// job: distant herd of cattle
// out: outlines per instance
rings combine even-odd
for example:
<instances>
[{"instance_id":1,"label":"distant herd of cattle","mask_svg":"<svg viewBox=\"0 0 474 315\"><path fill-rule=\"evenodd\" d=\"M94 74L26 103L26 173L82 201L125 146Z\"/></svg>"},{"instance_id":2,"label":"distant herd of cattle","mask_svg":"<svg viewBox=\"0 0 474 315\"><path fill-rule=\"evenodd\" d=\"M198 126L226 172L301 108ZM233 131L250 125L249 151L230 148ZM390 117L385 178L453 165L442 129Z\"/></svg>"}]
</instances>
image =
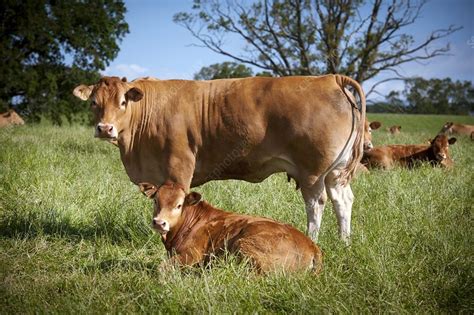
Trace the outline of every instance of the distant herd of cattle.
<instances>
[{"instance_id":1,"label":"distant herd of cattle","mask_svg":"<svg viewBox=\"0 0 474 315\"><path fill-rule=\"evenodd\" d=\"M172 262L184 265L202 264L226 251L246 257L261 273L276 269L294 270L311 268L315 273L322 269L322 253L313 241L317 241L325 202L329 196L336 214L341 238L348 244L350 235L351 214L354 197L349 182L356 172L371 167L392 168L395 164L412 167L423 161L446 167L454 165L447 148L456 142L456 138L448 138L448 134L464 134L474 138L474 126L446 123L439 134L427 144L372 146L371 131L382 127L380 122L367 122L365 96L358 82L342 75L328 75L319 77L249 78L206 81L162 80L147 77L128 82L125 78L103 77L95 85L81 85L75 88L73 94L84 101L90 100L95 119L95 136L118 146L122 162L129 177L147 197L154 199L153 227L161 236ZM237 179L258 183L276 172L286 172L289 178L294 179L303 196L307 215L307 236L291 226L268 219L230 213L215 208L201 200L201 196L189 189L212 180ZM25 123L13 110L0 115L0 126ZM402 126L393 126L387 129L392 134L399 134ZM356 93L357 99L346 87L350 87Z\"/></svg>"}]
</instances>

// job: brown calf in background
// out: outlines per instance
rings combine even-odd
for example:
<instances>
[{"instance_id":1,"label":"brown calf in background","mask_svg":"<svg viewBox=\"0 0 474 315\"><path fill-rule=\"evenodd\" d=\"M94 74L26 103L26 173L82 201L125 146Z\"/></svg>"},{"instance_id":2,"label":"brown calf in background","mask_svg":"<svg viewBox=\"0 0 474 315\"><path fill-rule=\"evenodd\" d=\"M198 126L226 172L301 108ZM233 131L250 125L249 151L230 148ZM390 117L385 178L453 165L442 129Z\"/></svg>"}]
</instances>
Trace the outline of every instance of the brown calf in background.
<instances>
[{"instance_id":1,"label":"brown calf in background","mask_svg":"<svg viewBox=\"0 0 474 315\"><path fill-rule=\"evenodd\" d=\"M433 166L451 167L453 162L449 154L449 145L456 143L456 138L452 138L448 139L446 135L439 134L431 141L430 145L389 145L376 147L369 151L364 152L364 155L361 162L368 167L378 167L387 169L391 168L396 164L408 167L413 167L418 162L428 161Z\"/></svg>"},{"instance_id":2,"label":"brown calf in background","mask_svg":"<svg viewBox=\"0 0 474 315\"><path fill-rule=\"evenodd\" d=\"M471 136L472 139L472 133L474 133L474 127L473 125L463 124L458 124L451 122L447 122L442 128L440 132L440 133L451 134L455 134Z\"/></svg>"},{"instance_id":3,"label":"brown calf in background","mask_svg":"<svg viewBox=\"0 0 474 315\"><path fill-rule=\"evenodd\" d=\"M24 120L12 109L7 110L9 111L0 114L0 127L4 127L14 125L25 125Z\"/></svg>"}]
</instances>

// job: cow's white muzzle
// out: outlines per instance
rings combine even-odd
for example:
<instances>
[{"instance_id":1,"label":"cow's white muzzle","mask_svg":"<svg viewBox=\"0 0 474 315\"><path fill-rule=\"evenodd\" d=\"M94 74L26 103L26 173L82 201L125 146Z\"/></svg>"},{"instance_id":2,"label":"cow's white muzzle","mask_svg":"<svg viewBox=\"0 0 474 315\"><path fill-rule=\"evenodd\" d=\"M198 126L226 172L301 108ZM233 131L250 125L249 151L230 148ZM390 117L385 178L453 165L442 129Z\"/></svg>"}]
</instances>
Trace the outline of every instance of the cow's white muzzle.
<instances>
[{"instance_id":1,"label":"cow's white muzzle","mask_svg":"<svg viewBox=\"0 0 474 315\"><path fill-rule=\"evenodd\" d=\"M113 124L102 123L98 123L96 126L95 133L95 137L105 139L115 139L119 136L117 130Z\"/></svg>"}]
</instances>

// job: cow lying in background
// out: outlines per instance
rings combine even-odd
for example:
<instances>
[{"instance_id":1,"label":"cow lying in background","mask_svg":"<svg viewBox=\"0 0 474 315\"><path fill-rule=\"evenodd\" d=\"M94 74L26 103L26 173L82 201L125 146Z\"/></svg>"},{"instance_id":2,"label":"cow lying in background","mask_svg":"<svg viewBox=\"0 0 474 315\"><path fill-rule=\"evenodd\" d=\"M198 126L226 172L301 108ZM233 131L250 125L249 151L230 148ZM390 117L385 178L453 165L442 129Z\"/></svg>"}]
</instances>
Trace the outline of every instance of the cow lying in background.
<instances>
[{"instance_id":1,"label":"cow lying in background","mask_svg":"<svg viewBox=\"0 0 474 315\"><path fill-rule=\"evenodd\" d=\"M305 235L290 225L279 223L270 219L227 212L218 209L203 201L200 194L193 192L186 194L183 186L173 183L167 182L159 188L150 183L140 183L140 190L148 197L154 199L153 228L162 235L162 240L173 264L190 266L202 263L206 264L214 256L220 256L227 251L247 258L258 271L263 273L276 270L292 271L310 269L316 273L320 272L322 265L322 254L320 249Z\"/></svg>"},{"instance_id":2,"label":"cow lying in background","mask_svg":"<svg viewBox=\"0 0 474 315\"><path fill-rule=\"evenodd\" d=\"M8 111L0 114L0 127L4 127L14 125L24 125L24 121L14 110L10 109Z\"/></svg>"},{"instance_id":3,"label":"cow lying in background","mask_svg":"<svg viewBox=\"0 0 474 315\"><path fill-rule=\"evenodd\" d=\"M361 163L370 168L376 167L388 169L393 167L396 164L410 168L421 162L429 162L433 166L451 167L453 162L449 155L449 145L456 143L456 138L452 138L448 139L446 135L440 134L433 139L429 145L392 145L375 147L369 151L365 151Z\"/></svg>"},{"instance_id":4,"label":"cow lying in background","mask_svg":"<svg viewBox=\"0 0 474 315\"><path fill-rule=\"evenodd\" d=\"M398 126L394 125L387 129L387 131L388 131L393 135L399 134L401 131L401 127L399 124Z\"/></svg>"},{"instance_id":5,"label":"cow lying in background","mask_svg":"<svg viewBox=\"0 0 474 315\"><path fill-rule=\"evenodd\" d=\"M463 124L458 124L451 122L447 122L442 128L440 132L440 133L449 134L456 134L463 135L472 136L472 133L474 133L474 127L473 125Z\"/></svg>"}]
</instances>

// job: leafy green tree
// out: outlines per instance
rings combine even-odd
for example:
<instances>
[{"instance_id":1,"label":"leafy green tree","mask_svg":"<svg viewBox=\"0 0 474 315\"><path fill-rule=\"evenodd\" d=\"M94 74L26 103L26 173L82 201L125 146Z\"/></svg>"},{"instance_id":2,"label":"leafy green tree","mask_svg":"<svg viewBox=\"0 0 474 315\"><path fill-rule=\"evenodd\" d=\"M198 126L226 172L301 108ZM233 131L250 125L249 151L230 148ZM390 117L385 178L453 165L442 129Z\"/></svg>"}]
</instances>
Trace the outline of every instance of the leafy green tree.
<instances>
[{"instance_id":1,"label":"leafy green tree","mask_svg":"<svg viewBox=\"0 0 474 315\"><path fill-rule=\"evenodd\" d=\"M225 62L213 64L209 66L201 68L199 72L194 75L194 80L210 80L228 78L240 78L253 76L253 72L252 69L242 64L237 63L233 62Z\"/></svg>"},{"instance_id":2,"label":"leafy green tree","mask_svg":"<svg viewBox=\"0 0 474 315\"><path fill-rule=\"evenodd\" d=\"M386 96L385 101L377 102L368 107L368 112L404 113L427 114L444 114L465 115L474 112L474 88L471 81L454 81L450 78L438 79L424 79L420 77L405 80L405 86L403 91L392 91Z\"/></svg>"},{"instance_id":3,"label":"leafy green tree","mask_svg":"<svg viewBox=\"0 0 474 315\"><path fill-rule=\"evenodd\" d=\"M122 1L108 0L87 0L83 1L67 0L58 1L50 0L3 0L0 4L0 57L2 61L0 65L0 80L2 84L0 91L0 109L14 106L31 121L36 121L43 117L48 117L55 123L60 124L64 117L71 121L75 113L83 111L86 106L71 96L71 91L78 82L96 80L99 76L98 71L104 69L116 56L119 50L118 42L128 33L128 25L124 19L126 9Z\"/></svg>"},{"instance_id":4,"label":"leafy green tree","mask_svg":"<svg viewBox=\"0 0 474 315\"><path fill-rule=\"evenodd\" d=\"M474 88L471 81L457 81L453 82L451 78L439 79L432 79L428 80L418 77L406 81L403 93L408 104L408 108L410 112L415 113L448 114L459 114L466 115L470 112L474 111Z\"/></svg>"},{"instance_id":5,"label":"leafy green tree","mask_svg":"<svg viewBox=\"0 0 474 315\"><path fill-rule=\"evenodd\" d=\"M361 83L384 72L393 75L383 81L401 79L396 67L402 64L419 60L427 60L449 52L449 45L439 45L439 40L461 28L452 26L432 31L424 40L417 41L404 30L418 20L426 1L394 0L387 1L375 0L368 2L359 0L259 0L250 2L211 0L195 0L190 11L177 13L174 17L174 21L188 29L191 33L202 45L215 52L231 58L238 62L255 66L276 76L299 75L315 75L331 73L341 73L352 77ZM243 39L245 47L238 51L226 47L226 37L229 35Z\"/></svg>"}]
</instances>

